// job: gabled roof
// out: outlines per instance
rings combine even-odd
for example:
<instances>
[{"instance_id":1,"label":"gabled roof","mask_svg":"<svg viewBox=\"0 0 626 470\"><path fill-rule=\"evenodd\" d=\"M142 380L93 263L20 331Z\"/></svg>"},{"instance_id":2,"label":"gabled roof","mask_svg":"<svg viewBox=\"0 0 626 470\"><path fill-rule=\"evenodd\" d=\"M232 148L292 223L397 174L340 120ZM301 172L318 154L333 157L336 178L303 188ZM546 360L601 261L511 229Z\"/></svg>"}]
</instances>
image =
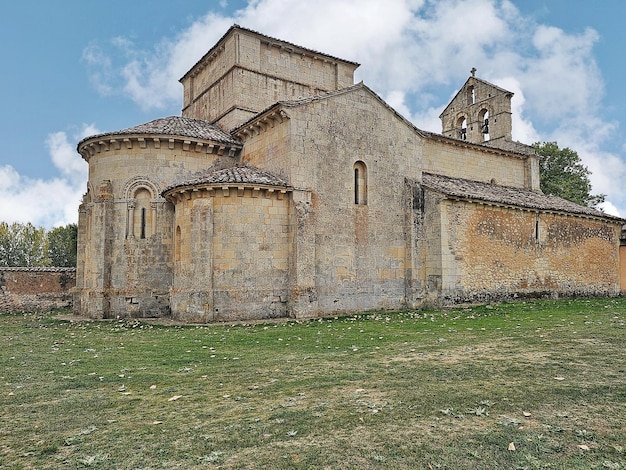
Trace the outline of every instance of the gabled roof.
<instances>
[{"instance_id":1,"label":"gabled roof","mask_svg":"<svg viewBox=\"0 0 626 470\"><path fill-rule=\"evenodd\" d=\"M608 219L618 222L624 222L621 218L609 215L601 211L577 204L555 196L545 194L527 189L511 187L428 173L423 173L423 186L451 197L476 201L481 201L494 204L546 211L550 211Z\"/></svg>"},{"instance_id":2,"label":"gabled roof","mask_svg":"<svg viewBox=\"0 0 626 470\"><path fill-rule=\"evenodd\" d=\"M79 142L78 147L85 141L106 136L141 135L157 135L187 137L197 139L212 141L219 143L225 143L233 145L241 145L241 142L215 125L203 120L173 116L161 118L142 124L117 131L95 135L83 139Z\"/></svg>"},{"instance_id":3,"label":"gabled roof","mask_svg":"<svg viewBox=\"0 0 626 470\"><path fill-rule=\"evenodd\" d=\"M265 187L273 187L290 188L290 185L283 179L273 174L255 167L249 166L237 166L218 170L212 170L202 174L174 184L164 189L163 194L176 189L184 189L202 186L217 186L234 184L249 185L257 185Z\"/></svg>"},{"instance_id":4,"label":"gabled roof","mask_svg":"<svg viewBox=\"0 0 626 470\"><path fill-rule=\"evenodd\" d=\"M235 137L246 128L254 124L254 122L270 114L278 114L280 109L294 108L314 102L332 98L346 93L350 93L361 89L365 90L370 94L381 104L408 126L413 129L418 136L425 138L442 140L457 145L462 145L466 147L473 147L493 152L504 153L515 156L519 158L526 158L530 155L535 155L534 147L516 142L511 142L507 147L501 146L489 145L489 143L474 143L467 141L445 136L442 134L421 130L399 113L376 93L361 81L354 85L337 90L321 93L316 95L295 100L286 100L275 103L258 113L248 120L231 131Z\"/></svg>"},{"instance_id":5,"label":"gabled roof","mask_svg":"<svg viewBox=\"0 0 626 470\"><path fill-rule=\"evenodd\" d=\"M508 94L512 96L514 95L514 93L491 83L485 80L478 78L474 76L470 76L463 85L462 85L454 96L447 105L442 112L439 117L441 118L446 112L450 106L454 103L461 92L465 90L467 85L471 82L479 82L500 92L503 94Z\"/></svg>"},{"instance_id":6,"label":"gabled roof","mask_svg":"<svg viewBox=\"0 0 626 470\"><path fill-rule=\"evenodd\" d=\"M231 131L233 135L237 135L239 131L249 126L257 120L267 114L274 113L279 109L283 108L294 108L315 102L330 99L340 95L354 92L358 90L364 90L368 93L406 125L413 129L416 133L422 137L426 137L427 133L419 129L387 103L377 94L362 82L337 90L321 93L316 95L295 100L288 100L280 101L268 107L251 118L236 128Z\"/></svg>"},{"instance_id":7,"label":"gabled roof","mask_svg":"<svg viewBox=\"0 0 626 470\"><path fill-rule=\"evenodd\" d=\"M192 66L179 81L181 81L187 77L197 66L201 64L209 57L213 54L215 50L219 48L224 40L230 35L236 31L242 31L256 36L265 39L273 44L285 47L301 53L308 53L308 55L323 57L339 62L354 65L356 69L360 64L356 62L343 59L310 49L279 39L275 38L247 28L234 24L226 32L207 53Z\"/></svg>"}]
</instances>

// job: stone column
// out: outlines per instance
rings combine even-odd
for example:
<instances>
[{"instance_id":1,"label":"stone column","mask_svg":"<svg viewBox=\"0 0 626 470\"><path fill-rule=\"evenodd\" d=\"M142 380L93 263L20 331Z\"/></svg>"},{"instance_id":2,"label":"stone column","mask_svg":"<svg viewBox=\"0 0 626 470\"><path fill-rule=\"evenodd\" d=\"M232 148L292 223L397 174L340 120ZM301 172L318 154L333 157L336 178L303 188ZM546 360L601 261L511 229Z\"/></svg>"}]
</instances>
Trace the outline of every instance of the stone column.
<instances>
[{"instance_id":1,"label":"stone column","mask_svg":"<svg viewBox=\"0 0 626 470\"><path fill-rule=\"evenodd\" d=\"M315 235L314 225L310 219L312 215L311 192L303 190L294 190L292 194L290 216L290 221L292 237L290 255L288 313L294 318L305 318L314 316L318 309L318 296L315 281Z\"/></svg>"},{"instance_id":2,"label":"stone column","mask_svg":"<svg viewBox=\"0 0 626 470\"><path fill-rule=\"evenodd\" d=\"M157 215L158 211L157 209L159 202L157 201L151 201L150 205L151 211L151 230L150 234L153 235L157 233Z\"/></svg>"},{"instance_id":3,"label":"stone column","mask_svg":"<svg viewBox=\"0 0 626 470\"><path fill-rule=\"evenodd\" d=\"M131 239L135 238L134 235L134 211L136 203L134 200L132 201L128 201L127 208L128 213L127 218L127 238L131 238Z\"/></svg>"}]
</instances>

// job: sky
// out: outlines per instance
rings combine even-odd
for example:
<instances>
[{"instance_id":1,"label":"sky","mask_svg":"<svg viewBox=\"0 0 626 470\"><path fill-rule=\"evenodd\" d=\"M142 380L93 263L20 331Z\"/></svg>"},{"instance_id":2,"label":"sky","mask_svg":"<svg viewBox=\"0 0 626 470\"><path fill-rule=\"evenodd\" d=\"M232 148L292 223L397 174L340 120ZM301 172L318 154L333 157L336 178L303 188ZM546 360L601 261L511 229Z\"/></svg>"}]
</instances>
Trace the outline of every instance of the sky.
<instances>
[{"instance_id":1,"label":"sky","mask_svg":"<svg viewBox=\"0 0 626 470\"><path fill-rule=\"evenodd\" d=\"M354 75L420 129L441 133L440 113L469 76L471 68L477 68L477 76L515 93L513 99L513 139L526 143L553 142L576 151L591 172L592 193L606 195L605 212L626 218L626 89L623 84L626 68L624 57L626 4L623 0L337 0L55 0L21 0L0 5L0 58L4 72L0 74L0 221L30 223L47 229L77 222L79 203L86 190L87 164L75 150L79 140L93 134L116 131L162 117L181 114L182 86L178 81L233 24L361 64Z\"/></svg>"}]
</instances>

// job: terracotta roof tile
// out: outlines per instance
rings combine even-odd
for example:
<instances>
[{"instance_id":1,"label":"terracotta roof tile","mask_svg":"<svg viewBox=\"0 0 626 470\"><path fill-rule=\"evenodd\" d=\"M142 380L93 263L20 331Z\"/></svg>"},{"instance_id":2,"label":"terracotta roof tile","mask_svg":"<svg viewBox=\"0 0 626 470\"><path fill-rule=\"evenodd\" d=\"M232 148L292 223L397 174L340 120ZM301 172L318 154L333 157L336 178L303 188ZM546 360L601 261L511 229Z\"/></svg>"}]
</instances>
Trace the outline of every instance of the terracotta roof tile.
<instances>
[{"instance_id":1,"label":"terracotta roof tile","mask_svg":"<svg viewBox=\"0 0 626 470\"><path fill-rule=\"evenodd\" d=\"M166 135L186 137L236 145L241 145L241 141L235 138L215 125L203 120L173 116L161 118L142 124L117 131L88 137L82 140L79 145L84 141L103 136L128 135L144 134L153 135Z\"/></svg>"},{"instance_id":2,"label":"terracotta roof tile","mask_svg":"<svg viewBox=\"0 0 626 470\"><path fill-rule=\"evenodd\" d=\"M621 221L621 218L612 216L598 210L577 204L558 197L527 189L504 186L427 173L423 173L423 185L428 188L447 195L460 198L533 209L572 213L571 214L592 216Z\"/></svg>"},{"instance_id":3,"label":"terracotta roof tile","mask_svg":"<svg viewBox=\"0 0 626 470\"><path fill-rule=\"evenodd\" d=\"M281 178L266 171L250 166L238 166L219 170L214 170L175 184L168 187L164 190L164 193L177 188L207 185L234 184L256 185L280 187L289 188L290 186L286 181Z\"/></svg>"}]
</instances>

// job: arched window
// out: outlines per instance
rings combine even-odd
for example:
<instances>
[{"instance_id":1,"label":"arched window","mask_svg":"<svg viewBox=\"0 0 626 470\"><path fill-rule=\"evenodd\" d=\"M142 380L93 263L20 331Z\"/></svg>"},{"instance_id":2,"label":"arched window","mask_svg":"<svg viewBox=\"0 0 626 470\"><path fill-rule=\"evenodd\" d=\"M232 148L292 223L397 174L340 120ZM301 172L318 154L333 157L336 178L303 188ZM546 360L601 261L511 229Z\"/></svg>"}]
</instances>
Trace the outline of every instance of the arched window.
<instances>
[{"instance_id":1,"label":"arched window","mask_svg":"<svg viewBox=\"0 0 626 470\"><path fill-rule=\"evenodd\" d=\"M124 193L127 203L127 214L126 237L132 239L146 239L158 232L157 220L158 218L158 209L164 201L159 198L160 190L158 186L147 178L142 176L138 176L131 179L126 183Z\"/></svg>"},{"instance_id":2,"label":"arched window","mask_svg":"<svg viewBox=\"0 0 626 470\"><path fill-rule=\"evenodd\" d=\"M365 163L361 161L357 161L353 166L354 174L354 203L358 205L367 205L367 169Z\"/></svg>"},{"instance_id":3,"label":"arched window","mask_svg":"<svg viewBox=\"0 0 626 470\"><path fill-rule=\"evenodd\" d=\"M457 127L459 130L459 138L463 140L467 140L467 120L464 116L460 116L457 122Z\"/></svg>"},{"instance_id":4,"label":"arched window","mask_svg":"<svg viewBox=\"0 0 626 470\"><path fill-rule=\"evenodd\" d=\"M481 132L483 137L483 141L490 141L489 126L489 111L486 109L482 109L479 114L479 120L481 128Z\"/></svg>"},{"instance_id":5,"label":"arched window","mask_svg":"<svg viewBox=\"0 0 626 470\"><path fill-rule=\"evenodd\" d=\"M151 201L152 197L150 192L145 188L139 188L136 192L134 196L136 203L134 212L133 229L133 235L138 238L143 239L147 238L151 235L150 230L152 220Z\"/></svg>"}]
</instances>

